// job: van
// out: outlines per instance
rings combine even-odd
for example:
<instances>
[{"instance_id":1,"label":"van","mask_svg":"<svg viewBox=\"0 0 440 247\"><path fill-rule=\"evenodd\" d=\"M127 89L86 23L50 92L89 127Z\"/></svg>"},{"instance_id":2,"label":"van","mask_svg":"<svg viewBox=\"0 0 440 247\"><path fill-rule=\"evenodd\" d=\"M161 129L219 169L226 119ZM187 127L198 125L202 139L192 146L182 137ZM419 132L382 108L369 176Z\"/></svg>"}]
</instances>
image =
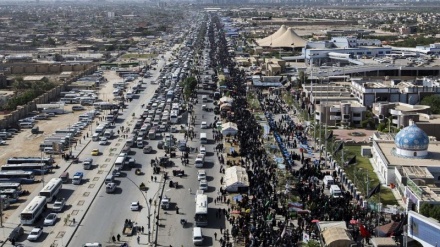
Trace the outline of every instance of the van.
<instances>
[{"instance_id":1,"label":"van","mask_svg":"<svg viewBox=\"0 0 440 247\"><path fill-rule=\"evenodd\" d=\"M111 174L110 174L106 176L105 180L105 184L108 184L113 182L114 180L114 176Z\"/></svg>"},{"instance_id":2,"label":"van","mask_svg":"<svg viewBox=\"0 0 440 247\"><path fill-rule=\"evenodd\" d=\"M32 126L31 133L34 134L39 134L39 127L38 126L34 126L33 128Z\"/></svg>"},{"instance_id":3,"label":"van","mask_svg":"<svg viewBox=\"0 0 440 247\"><path fill-rule=\"evenodd\" d=\"M82 246L85 247L101 247L103 246L99 243L86 243Z\"/></svg>"},{"instance_id":4,"label":"van","mask_svg":"<svg viewBox=\"0 0 440 247\"><path fill-rule=\"evenodd\" d=\"M338 198L342 197L342 192L339 186L337 185L331 185L330 188L330 195L334 198Z\"/></svg>"},{"instance_id":5,"label":"van","mask_svg":"<svg viewBox=\"0 0 440 247\"><path fill-rule=\"evenodd\" d=\"M202 232L202 228L200 227L194 227L193 230L193 244L196 245L201 245L203 244L203 240L204 238Z\"/></svg>"},{"instance_id":6,"label":"van","mask_svg":"<svg viewBox=\"0 0 440 247\"><path fill-rule=\"evenodd\" d=\"M93 161L93 159L91 158L86 158L83 162L83 167L85 170L89 170L92 169Z\"/></svg>"},{"instance_id":7,"label":"van","mask_svg":"<svg viewBox=\"0 0 440 247\"><path fill-rule=\"evenodd\" d=\"M92 136L92 140L95 141L99 141L100 139L100 134L98 133L94 133Z\"/></svg>"},{"instance_id":8,"label":"van","mask_svg":"<svg viewBox=\"0 0 440 247\"><path fill-rule=\"evenodd\" d=\"M334 180L332 176L328 175L324 176L324 177L323 181L326 187L328 188L332 185L334 184Z\"/></svg>"},{"instance_id":9,"label":"van","mask_svg":"<svg viewBox=\"0 0 440 247\"><path fill-rule=\"evenodd\" d=\"M15 227L9 235L8 239L11 241L16 241L24 234L24 230L23 227L19 226Z\"/></svg>"},{"instance_id":10,"label":"van","mask_svg":"<svg viewBox=\"0 0 440 247\"><path fill-rule=\"evenodd\" d=\"M62 183L68 183L69 179L69 172L65 171L67 172L63 172L60 176L59 178L61 178Z\"/></svg>"},{"instance_id":11,"label":"van","mask_svg":"<svg viewBox=\"0 0 440 247\"><path fill-rule=\"evenodd\" d=\"M208 98L207 95L203 95L202 98L202 102L204 103L208 102Z\"/></svg>"},{"instance_id":12,"label":"van","mask_svg":"<svg viewBox=\"0 0 440 247\"><path fill-rule=\"evenodd\" d=\"M195 167L198 168L202 168L204 165L204 161L205 155L203 154L198 154L195 160Z\"/></svg>"},{"instance_id":13,"label":"van","mask_svg":"<svg viewBox=\"0 0 440 247\"><path fill-rule=\"evenodd\" d=\"M22 128L31 128L35 125L33 123L29 122L23 122L19 123L19 126Z\"/></svg>"},{"instance_id":14,"label":"van","mask_svg":"<svg viewBox=\"0 0 440 247\"><path fill-rule=\"evenodd\" d=\"M206 144L208 142L207 138L207 134L205 133L200 133L200 140L202 144Z\"/></svg>"}]
</instances>

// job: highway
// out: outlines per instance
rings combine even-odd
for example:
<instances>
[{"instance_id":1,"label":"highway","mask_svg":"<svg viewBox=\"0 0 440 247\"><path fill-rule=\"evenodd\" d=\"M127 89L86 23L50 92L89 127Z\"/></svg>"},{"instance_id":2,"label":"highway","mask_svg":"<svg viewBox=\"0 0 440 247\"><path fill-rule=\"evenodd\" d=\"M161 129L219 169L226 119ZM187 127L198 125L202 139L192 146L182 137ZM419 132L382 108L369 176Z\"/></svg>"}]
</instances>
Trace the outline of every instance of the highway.
<instances>
[{"instance_id":1,"label":"highway","mask_svg":"<svg viewBox=\"0 0 440 247\"><path fill-rule=\"evenodd\" d=\"M74 236L69 246L80 246L86 242L99 242L103 244L111 243L111 237L122 233L123 224L126 218L136 222L139 226L143 225L147 233L147 224L148 206L141 191L137 187L142 181L150 188L145 196L149 199L154 198L159 188L159 183L151 183L148 175L152 174L149 164L150 159L156 156L153 154L143 154L142 149L132 148L136 152L133 156L136 160L138 167L142 169L145 175L140 176L134 175L134 168L130 171L124 171L123 176L115 179L118 186L115 194L107 194L104 186L100 189L96 198ZM140 106L150 100L159 84L148 84L147 89L140 93L140 99L134 99L130 104L128 110L123 111L122 119L126 118L124 123L126 127L133 128L135 120L131 115L140 116L144 110ZM166 60L162 59L158 63L156 70L151 70L152 78L150 81L158 78L160 69L164 66ZM114 156L118 155L125 143L125 139L119 138L111 143L117 142L115 146L119 152L113 152ZM140 211L130 211L130 204L134 201L138 201L142 207ZM121 241L133 241L133 237L122 236ZM164 56L167 61L171 56L171 51ZM140 241L146 244L147 236ZM103 176L104 176L112 169L106 169Z\"/></svg>"}]
</instances>

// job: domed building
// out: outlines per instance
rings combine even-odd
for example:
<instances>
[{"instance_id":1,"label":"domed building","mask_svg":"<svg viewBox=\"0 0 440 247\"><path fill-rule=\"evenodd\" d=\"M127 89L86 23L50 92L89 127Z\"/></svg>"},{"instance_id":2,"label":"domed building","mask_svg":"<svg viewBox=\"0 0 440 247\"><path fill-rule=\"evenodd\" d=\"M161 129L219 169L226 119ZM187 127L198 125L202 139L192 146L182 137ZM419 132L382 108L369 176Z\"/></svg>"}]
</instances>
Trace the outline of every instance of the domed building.
<instances>
[{"instance_id":1,"label":"domed building","mask_svg":"<svg viewBox=\"0 0 440 247\"><path fill-rule=\"evenodd\" d=\"M429 139L428 135L415 124L406 127L399 131L395 138L395 147L394 154L400 156L408 158L424 158L428 155L428 151Z\"/></svg>"}]
</instances>

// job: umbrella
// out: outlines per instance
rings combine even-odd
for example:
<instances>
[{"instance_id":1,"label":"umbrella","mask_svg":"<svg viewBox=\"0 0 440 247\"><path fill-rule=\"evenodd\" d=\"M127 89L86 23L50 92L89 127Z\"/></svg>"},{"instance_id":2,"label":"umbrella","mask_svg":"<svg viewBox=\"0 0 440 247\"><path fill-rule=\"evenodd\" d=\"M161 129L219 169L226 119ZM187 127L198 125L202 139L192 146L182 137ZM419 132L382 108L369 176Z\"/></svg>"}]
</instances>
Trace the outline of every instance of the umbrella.
<instances>
[{"instance_id":1,"label":"umbrella","mask_svg":"<svg viewBox=\"0 0 440 247\"><path fill-rule=\"evenodd\" d=\"M359 222L357 220L353 219L351 219L349 223L353 225L357 224Z\"/></svg>"},{"instance_id":2,"label":"umbrella","mask_svg":"<svg viewBox=\"0 0 440 247\"><path fill-rule=\"evenodd\" d=\"M318 223L320 221L317 219L315 219L310 222L314 223Z\"/></svg>"}]
</instances>

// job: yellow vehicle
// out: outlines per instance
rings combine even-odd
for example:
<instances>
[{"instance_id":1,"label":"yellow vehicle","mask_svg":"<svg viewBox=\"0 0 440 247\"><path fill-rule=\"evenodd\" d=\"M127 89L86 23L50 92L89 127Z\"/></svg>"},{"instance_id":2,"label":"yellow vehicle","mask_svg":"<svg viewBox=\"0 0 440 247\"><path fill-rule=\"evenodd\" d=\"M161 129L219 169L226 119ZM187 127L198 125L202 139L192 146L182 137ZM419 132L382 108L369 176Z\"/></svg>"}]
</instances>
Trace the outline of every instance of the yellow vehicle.
<instances>
[{"instance_id":1,"label":"yellow vehicle","mask_svg":"<svg viewBox=\"0 0 440 247\"><path fill-rule=\"evenodd\" d=\"M93 149L91 153L92 156L98 156L99 154L99 149Z\"/></svg>"}]
</instances>

